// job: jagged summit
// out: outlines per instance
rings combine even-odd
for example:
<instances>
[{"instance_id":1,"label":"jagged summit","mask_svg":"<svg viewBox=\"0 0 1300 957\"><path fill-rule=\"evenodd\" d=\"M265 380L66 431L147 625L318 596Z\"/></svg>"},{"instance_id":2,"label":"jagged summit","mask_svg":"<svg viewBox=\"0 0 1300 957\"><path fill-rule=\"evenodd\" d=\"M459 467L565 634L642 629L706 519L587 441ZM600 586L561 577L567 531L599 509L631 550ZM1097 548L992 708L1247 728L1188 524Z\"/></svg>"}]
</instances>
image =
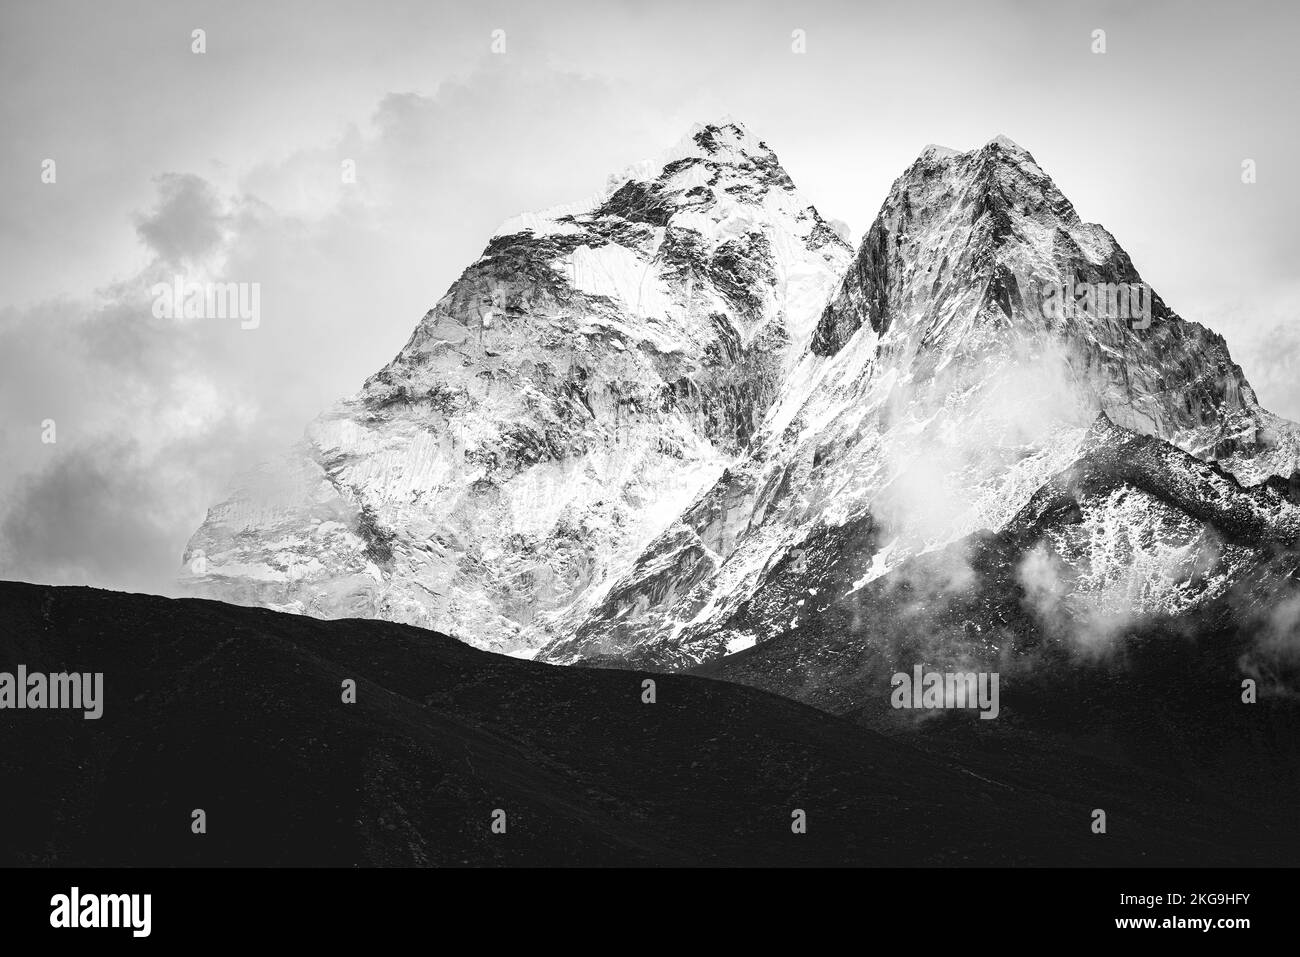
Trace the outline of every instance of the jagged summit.
<instances>
[{"instance_id":1,"label":"jagged summit","mask_svg":"<svg viewBox=\"0 0 1300 957\"><path fill-rule=\"evenodd\" d=\"M928 144L921 150L909 171L919 164L931 165L935 164L946 165L953 161L969 161L980 159L987 161L1017 164L1026 164L1037 167L1037 163L1030 151L1012 139L1002 134L997 134L980 147L967 150L962 150L934 143Z\"/></svg>"},{"instance_id":2,"label":"jagged summit","mask_svg":"<svg viewBox=\"0 0 1300 957\"><path fill-rule=\"evenodd\" d=\"M712 122L693 124L674 144L655 155L641 159L609 174L602 189L583 200L541 211L533 215L549 213L553 210L576 211L593 209L628 180L646 181L658 178L669 168L683 160L695 159L736 166L745 165L757 157L763 160L775 160L775 155L767 145L751 133L742 123L727 116Z\"/></svg>"},{"instance_id":3,"label":"jagged summit","mask_svg":"<svg viewBox=\"0 0 1300 957\"><path fill-rule=\"evenodd\" d=\"M1144 280L1126 252L1103 226L1082 221L1071 203L1024 149L999 136L985 147L932 162L918 159L895 183L840 290L824 312L812 341L813 353L832 356L855 336L867 336L862 348L910 366L914 380L923 383L952 366L955 354L996 359L1014 352L1060 356L1064 381L1078 386L1083 409L1105 411L1118 425L1163 437L1197 455L1219 458L1254 483L1277 471L1289 475L1298 445L1293 429L1259 407L1253 391L1229 355L1221 336L1176 314Z\"/></svg>"},{"instance_id":4,"label":"jagged summit","mask_svg":"<svg viewBox=\"0 0 1300 957\"><path fill-rule=\"evenodd\" d=\"M709 201L720 197L734 205L761 203L770 190L790 192L794 186L772 150L737 121L726 119L711 123L696 123L677 143L654 158L639 161L609 176L603 189L584 200L510 218L498 228L497 235L510 235L527 229L537 235L574 233L580 225L605 216L618 216L636 222L665 226L670 216L689 207L709 208Z\"/></svg>"},{"instance_id":5,"label":"jagged summit","mask_svg":"<svg viewBox=\"0 0 1300 957\"><path fill-rule=\"evenodd\" d=\"M921 315L902 300L888 310L882 295L889 291L907 300L926 301L934 324L922 334L926 344L934 345L936 333L964 338L977 328L1005 326L1016 310L1042 313L1040 290L1049 285L1090 278L1087 273L1106 273L1115 281L1140 281L1130 262L1104 229L1081 221L1072 205L1026 151L1000 135L981 148L965 152L927 148L895 182L861 247L838 297L828 305L811 345L817 354L833 354L866 320L875 334L884 335L899 317ZM1065 258L1072 263L1066 270L1059 267Z\"/></svg>"},{"instance_id":6,"label":"jagged summit","mask_svg":"<svg viewBox=\"0 0 1300 957\"><path fill-rule=\"evenodd\" d=\"M713 122L695 124L672 151L684 155L705 155L710 157L743 156L775 156L771 149L742 123L727 114Z\"/></svg>"}]
</instances>

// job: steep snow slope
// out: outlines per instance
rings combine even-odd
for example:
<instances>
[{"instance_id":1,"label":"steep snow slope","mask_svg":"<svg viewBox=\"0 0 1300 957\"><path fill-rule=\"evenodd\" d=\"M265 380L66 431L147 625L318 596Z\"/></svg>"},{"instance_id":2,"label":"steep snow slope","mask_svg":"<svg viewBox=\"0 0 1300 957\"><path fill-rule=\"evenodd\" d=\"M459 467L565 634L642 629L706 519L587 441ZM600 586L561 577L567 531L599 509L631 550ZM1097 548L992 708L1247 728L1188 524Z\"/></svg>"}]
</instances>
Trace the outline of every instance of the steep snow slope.
<instances>
[{"instance_id":1,"label":"steep snow slope","mask_svg":"<svg viewBox=\"0 0 1300 957\"><path fill-rule=\"evenodd\" d=\"M1199 457L1212 458L1248 484L1295 470L1300 440L1295 426L1263 410L1219 335L1177 316L1152 292L1150 326L1115 315L1061 315L1048 308L1050 287L1142 282L1128 256L1102 227L1085 223L1028 152L1002 136L967 154L930 146L898 180L744 460L728 470L639 556L634 567L574 631L541 652L548 661L632 660L674 668L713 658L798 626L805 606L858 589L908 559L982 529L1001 529L1051 476L1079 457L1086 431L1100 411L1121 426L1162 438ZM809 561L825 541L851 539L854 575L846 584ZM744 613L766 594L790 597L791 603L764 602L765 616Z\"/></svg>"},{"instance_id":2,"label":"steep snow slope","mask_svg":"<svg viewBox=\"0 0 1300 957\"><path fill-rule=\"evenodd\" d=\"M663 159L631 168L586 202L509 220L418 326L403 350L356 394L320 417L286 458L243 477L227 500L213 508L187 548L184 582L190 593L328 617L378 617L441 630L482 647L526 653L549 639L556 616L581 614L649 541L746 449L788 369L806 349L824 303L851 260L851 250L799 194L771 150L737 123L698 126Z\"/></svg>"}]
</instances>

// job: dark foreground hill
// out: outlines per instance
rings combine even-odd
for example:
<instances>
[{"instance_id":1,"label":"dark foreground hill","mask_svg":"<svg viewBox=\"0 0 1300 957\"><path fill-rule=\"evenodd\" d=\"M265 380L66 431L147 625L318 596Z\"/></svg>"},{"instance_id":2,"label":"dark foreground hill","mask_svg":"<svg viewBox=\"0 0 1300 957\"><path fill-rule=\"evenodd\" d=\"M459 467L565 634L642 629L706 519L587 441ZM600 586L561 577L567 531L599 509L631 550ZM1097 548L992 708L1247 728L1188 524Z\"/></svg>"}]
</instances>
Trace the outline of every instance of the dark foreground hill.
<instances>
[{"instance_id":1,"label":"dark foreground hill","mask_svg":"<svg viewBox=\"0 0 1300 957\"><path fill-rule=\"evenodd\" d=\"M632 865L1241 864L1286 862L1295 845L1271 814L1241 801L1180 790L1179 778L1097 760L1088 770L1112 777L1091 781L1046 758L1006 781L962 763L960 746L942 755L761 690L694 676L561 668L483 653L437 633L371 620L324 621L202 600L174 600L85 589L0 583L0 671L104 672L104 714L98 721L70 711L0 710L0 864L13 865ZM1096 806L1109 812L1105 836L1089 830ZM794 810L807 812L807 833L791 833ZM191 833L193 810L206 812L207 833ZM341 701L345 678L357 681L356 704ZM643 703L642 680L656 681L656 703ZM496 810L505 811L506 833L491 831ZM1015 728L1002 730L1008 747L1015 748Z\"/></svg>"}]
</instances>

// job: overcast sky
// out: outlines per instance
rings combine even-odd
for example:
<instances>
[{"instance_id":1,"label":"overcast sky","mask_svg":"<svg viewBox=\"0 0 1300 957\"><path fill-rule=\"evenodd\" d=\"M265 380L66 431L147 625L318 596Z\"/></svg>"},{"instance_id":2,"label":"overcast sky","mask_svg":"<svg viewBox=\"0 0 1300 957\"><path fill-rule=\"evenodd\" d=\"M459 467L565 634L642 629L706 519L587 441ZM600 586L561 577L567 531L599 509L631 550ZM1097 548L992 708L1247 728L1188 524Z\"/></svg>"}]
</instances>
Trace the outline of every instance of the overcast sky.
<instances>
[{"instance_id":1,"label":"overcast sky","mask_svg":"<svg viewBox=\"0 0 1300 957\"><path fill-rule=\"evenodd\" d=\"M0 263L0 577L170 592L185 541L239 469L297 439L307 421L386 362L504 218L591 195L614 170L673 145L693 123L730 114L766 139L809 200L861 238L894 180L928 142L969 150L1002 132L1029 149L1085 218L1110 228L1147 280L1178 313L1222 332L1267 407L1300 420L1300 300L1297 167L1298 7L1295 3L779 2L325 2L40 2L0 8ZM154 318L148 287L177 273L261 284L261 325ZM1241 183L1242 160L1256 161L1257 183ZM355 161L356 183L341 183L342 160ZM806 54L792 53L792 30L805 31ZM192 53L193 30L205 30L206 53ZM1096 29L1105 30L1106 53L1092 53ZM493 31L504 31L505 53L492 54ZM55 182L42 182L45 161L54 160Z\"/></svg>"}]
</instances>

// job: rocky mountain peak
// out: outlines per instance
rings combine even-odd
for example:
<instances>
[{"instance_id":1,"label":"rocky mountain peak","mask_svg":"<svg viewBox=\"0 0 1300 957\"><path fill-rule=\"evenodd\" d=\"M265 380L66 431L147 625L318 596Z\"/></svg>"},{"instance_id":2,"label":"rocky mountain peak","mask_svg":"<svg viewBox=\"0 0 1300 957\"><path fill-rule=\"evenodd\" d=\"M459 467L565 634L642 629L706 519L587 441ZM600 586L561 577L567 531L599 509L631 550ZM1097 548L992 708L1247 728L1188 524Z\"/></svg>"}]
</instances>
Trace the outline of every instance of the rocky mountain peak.
<instances>
[{"instance_id":1,"label":"rocky mountain peak","mask_svg":"<svg viewBox=\"0 0 1300 957\"><path fill-rule=\"evenodd\" d=\"M775 160L775 153L742 123L730 116L724 116L712 122L695 124L673 150L684 155L694 154L715 159L720 162L742 163L755 158Z\"/></svg>"}]
</instances>

